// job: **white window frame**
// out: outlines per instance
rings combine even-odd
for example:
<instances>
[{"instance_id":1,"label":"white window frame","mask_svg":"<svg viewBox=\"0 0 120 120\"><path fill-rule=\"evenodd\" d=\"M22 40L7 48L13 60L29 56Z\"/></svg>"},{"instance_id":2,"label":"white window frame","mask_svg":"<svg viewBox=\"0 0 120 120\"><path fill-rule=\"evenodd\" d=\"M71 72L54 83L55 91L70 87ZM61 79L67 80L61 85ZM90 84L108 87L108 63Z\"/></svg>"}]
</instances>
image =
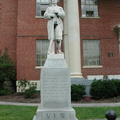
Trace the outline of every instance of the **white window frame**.
<instances>
[{"instance_id":1,"label":"white window frame","mask_svg":"<svg viewBox=\"0 0 120 120\"><path fill-rule=\"evenodd\" d=\"M50 0L36 0L36 18L43 18L44 16L43 15L48 6L50 6L51 2L50 4ZM45 1L46 1L46 2L45 3ZM48 1L48 2L47 3L47 1Z\"/></svg>"},{"instance_id":2,"label":"white window frame","mask_svg":"<svg viewBox=\"0 0 120 120\"><path fill-rule=\"evenodd\" d=\"M101 68L102 67L101 62L101 55L100 44L100 40L83 40L83 60L84 58L83 62L84 60L84 64L83 68ZM89 45L90 42L90 47ZM96 48L95 46L96 44Z\"/></svg>"},{"instance_id":3,"label":"white window frame","mask_svg":"<svg viewBox=\"0 0 120 120\"><path fill-rule=\"evenodd\" d=\"M81 0L81 17L84 18L99 18L98 13L98 0Z\"/></svg>"},{"instance_id":4,"label":"white window frame","mask_svg":"<svg viewBox=\"0 0 120 120\"><path fill-rule=\"evenodd\" d=\"M36 68L40 68L44 66L45 61L47 58L47 54L48 50L49 40L36 40Z\"/></svg>"}]
</instances>

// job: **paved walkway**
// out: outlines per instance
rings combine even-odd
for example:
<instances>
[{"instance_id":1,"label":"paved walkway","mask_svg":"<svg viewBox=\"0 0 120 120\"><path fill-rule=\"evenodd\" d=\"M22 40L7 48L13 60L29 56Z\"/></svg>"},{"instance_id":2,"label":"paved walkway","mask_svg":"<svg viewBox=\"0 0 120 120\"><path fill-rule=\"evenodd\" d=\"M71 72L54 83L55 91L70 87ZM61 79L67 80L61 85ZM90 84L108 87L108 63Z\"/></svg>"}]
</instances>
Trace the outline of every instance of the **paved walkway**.
<instances>
[{"instance_id":1,"label":"paved walkway","mask_svg":"<svg viewBox=\"0 0 120 120\"><path fill-rule=\"evenodd\" d=\"M120 106L120 103L79 103L75 104L77 103L72 103L72 107L115 107ZM6 102L0 101L0 104L3 105L15 105L22 106L20 105L25 106L37 106L40 104L38 103L24 103L10 102Z\"/></svg>"},{"instance_id":2,"label":"paved walkway","mask_svg":"<svg viewBox=\"0 0 120 120\"><path fill-rule=\"evenodd\" d=\"M86 103L82 104L84 103L75 104L77 103L72 103L72 107L115 107L120 106L120 103L89 103L91 104ZM40 104L38 103L22 103L10 102L6 102L0 101L0 105L11 105L24 106L37 106ZM106 119L86 119L89 120L108 120ZM120 118L115 119L118 120L120 120ZM82 118L82 120L83 120L83 119Z\"/></svg>"}]
</instances>

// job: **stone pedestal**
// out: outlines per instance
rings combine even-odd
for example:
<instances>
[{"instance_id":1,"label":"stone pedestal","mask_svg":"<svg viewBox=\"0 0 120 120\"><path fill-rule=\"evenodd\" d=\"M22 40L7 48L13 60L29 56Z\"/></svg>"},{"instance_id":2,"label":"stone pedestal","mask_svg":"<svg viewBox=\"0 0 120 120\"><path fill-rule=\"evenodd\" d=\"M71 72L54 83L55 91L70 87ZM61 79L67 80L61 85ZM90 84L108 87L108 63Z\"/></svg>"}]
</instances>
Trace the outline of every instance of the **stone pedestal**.
<instances>
[{"instance_id":1,"label":"stone pedestal","mask_svg":"<svg viewBox=\"0 0 120 120\"><path fill-rule=\"evenodd\" d=\"M33 120L77 120L74 109L71 106L71 84L70 73L70 69L68 68L66 63L64 59L64 54L55 54L53 55L48 55L44 66L41 71L41 81L40 79L41 85L41 104L38 108L37 111L36 116L34 116Z\"/></svg>"}]
</instances>

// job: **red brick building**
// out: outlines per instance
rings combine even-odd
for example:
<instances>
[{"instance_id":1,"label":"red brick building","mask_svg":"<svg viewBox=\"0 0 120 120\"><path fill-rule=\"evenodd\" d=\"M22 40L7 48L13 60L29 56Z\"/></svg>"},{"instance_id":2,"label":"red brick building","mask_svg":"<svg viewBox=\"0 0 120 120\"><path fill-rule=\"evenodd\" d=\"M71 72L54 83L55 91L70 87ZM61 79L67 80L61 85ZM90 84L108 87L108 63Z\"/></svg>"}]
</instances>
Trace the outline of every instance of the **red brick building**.
<instances>
[{"instance_id":1,"label":"red brick building","mask_svg":"<svg viewBox=\"0 0 120 120\"><path fill-rule=\"evenodd\" d=\"M64 31L63 38L64 36L63 50L65 54L65 58L73 73L72 78L79 78L79 75L85 78L89 78L89 76L95 75L100 75L105 78L109 75L118 75L115 77L119 77L120 73L120 12L119 14L120 8L120 0L64 0L60 0L59 5L63 7L65 11L66 15L64 22L65 28L64 26ZM17 80L25 78L32 81L40 79L40 75L41 65L42 67L46 58L46 54L48 44L47 35L47 20L44 19L43 16L45 10L49 4L47 0L1 0L0 3L0 50L3 51L6 46L8 48L8 52L11 58L15 61L17 72ZM77 42L71 39L70 44L64 42L70 39L69 32L76 28L76 33L73 31L74 36L78 32L79 37L77 43L77 50L74 44L74 47L70 49L72 42ZM76 22L76 26L74 23L71 25L76 19L79 23ZM80 69L78 73L74 69ZM76 68L72 66L76 65ZM68 34L69 38L66 37ZM79 33L78 29L81 31ZM66 29L69 27L69 30Z\"/></svg>"}]
</instances>

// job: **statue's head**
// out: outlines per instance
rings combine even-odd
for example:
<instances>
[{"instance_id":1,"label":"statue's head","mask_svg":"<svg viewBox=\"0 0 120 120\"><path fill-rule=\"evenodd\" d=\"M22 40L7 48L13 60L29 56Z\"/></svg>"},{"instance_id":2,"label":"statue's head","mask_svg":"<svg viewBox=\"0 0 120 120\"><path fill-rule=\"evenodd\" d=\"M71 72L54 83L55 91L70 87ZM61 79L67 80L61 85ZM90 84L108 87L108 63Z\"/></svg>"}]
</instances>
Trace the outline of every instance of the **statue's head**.
<instances>
[{"instance_id":1,"label":"statue's head","mask_svg":"<svg viewBox=\"0 0 120 120\"><path fill-rule=\"evenodd\" d=\"M58 0L52 0L50 1L54 4L56 4L60 1Z\"/></svg>"}]
</instances>

